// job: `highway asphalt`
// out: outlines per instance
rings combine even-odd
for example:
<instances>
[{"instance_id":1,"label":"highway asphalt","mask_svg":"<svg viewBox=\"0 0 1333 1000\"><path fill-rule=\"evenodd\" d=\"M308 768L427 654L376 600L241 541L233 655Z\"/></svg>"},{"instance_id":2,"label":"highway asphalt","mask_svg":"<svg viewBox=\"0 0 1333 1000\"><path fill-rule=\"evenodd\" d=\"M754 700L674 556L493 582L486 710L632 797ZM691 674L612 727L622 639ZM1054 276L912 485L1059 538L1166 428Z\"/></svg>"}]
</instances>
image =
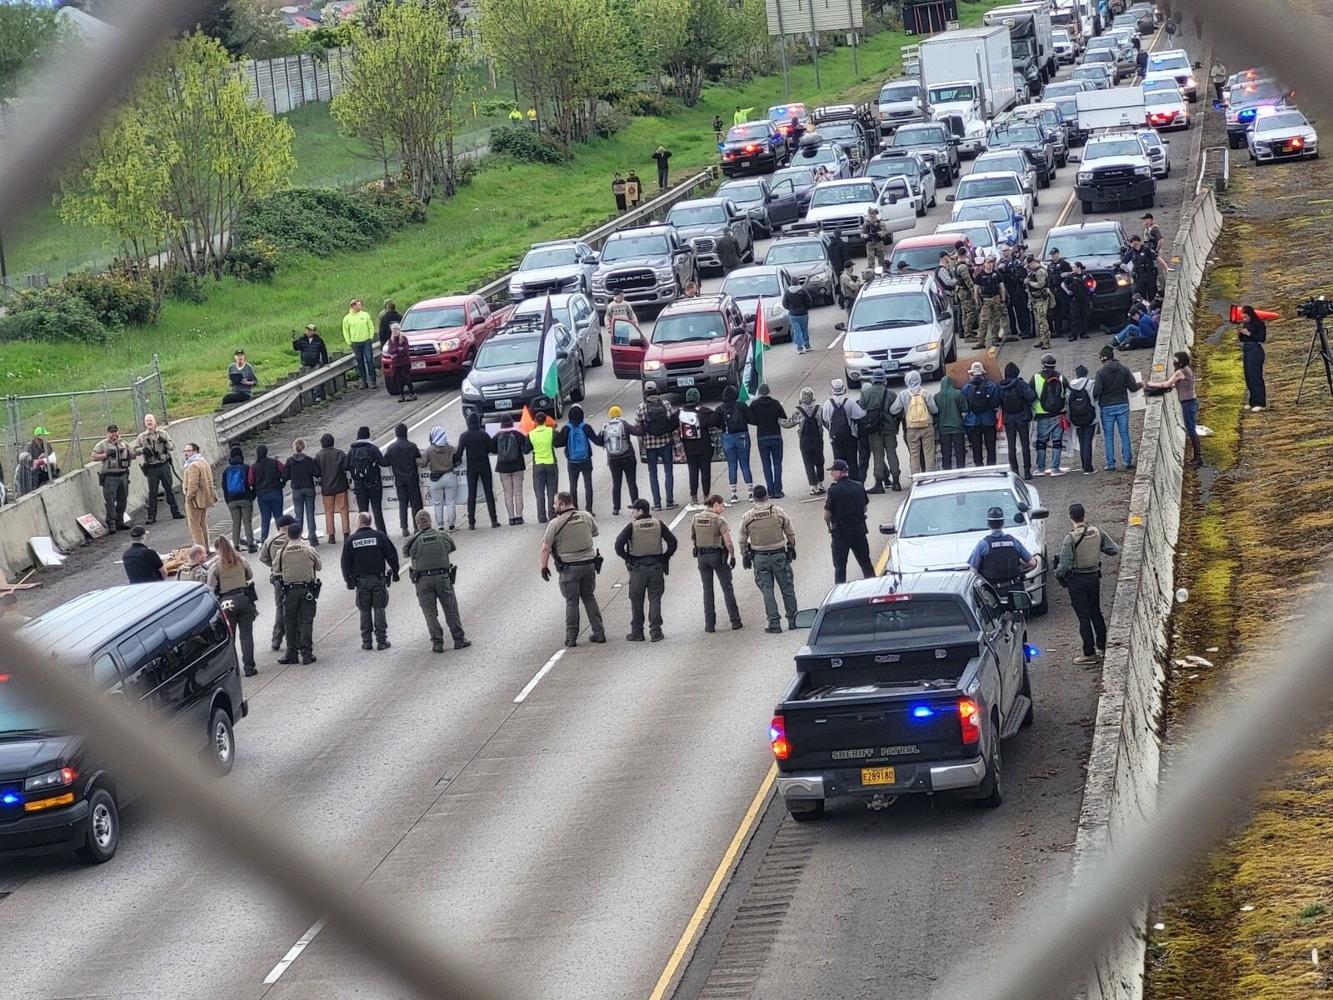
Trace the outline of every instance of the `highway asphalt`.
<instances>
[{"instance_id":1,"label":"highway asphalt","mask_svg":"<svg viewBox=\"0 0 1333 1000\"><path fill-rule=\"evenodd\" d=\"M239 758L232 776L258 810L313 850L337 859L349 884L398 901L450 950L482 968L515 997L617 999L663 995L702 922L719 862L753 833L728 905L735 911L773 864L795 864L781 912L747 974L756 996L861 996L871 983L877 995L920 997L958 955L983 956L985 947L959 947L1023 917L1023 892L1066 875L1096 688L1095 671L1072 666L1074 623L1062 591L1054 591L1051 615L1033 622L1037 724L1007 748L1008 802L993 814L948 803L903 802L878 815L857 807L834 808L822 825L797 830L758 794L771 767L765 728L801 637L764 635L760 597L746 574L737 574L745 630L703 634L698 575L684 552L667 581L665 643L628 646L624 570L610 554L621 520L610 517L609 477L599 455L594 487L607 567L597 583L611 642L563 650L561 598L537 573L538 524L458 532L459 600L472 649L434 656L407 580L390 592L390 652L362 653L351 594L339 586L331 548L316 626L316 665L280 667L261 641L260 676L245 683L252 714L237 727ZM319 924L320 914L292 907L246 877L235 858L199 849L196 833L138 805L126 808L121 852L110 865L86 869L60 858L0 861L0 993L14 997L205 998L397 997L398 988ZM362 422L383 436L404 416L422 447L433 423L461 432L456 385L425 388L417 405L362 393L274 430L270 442L328 429L344 444ZM789 409L806 384L822 399L842 369L835 307L812 315L813 353L801 357L786 343L768 354L767 381ZM833 581L819 504L808 502L794 439L785 452L786 508L798 531L797 591L804 607L816 604ZM1118 532L1131 479L1123 473L1036 481L1052 514L1048 529L1057 545L1068 501L1085 500L1094 520ZM87 547L23 609L30 614L82 590L121 582L115 544ZM709 925L680 995L721 995L704 958L728 945L726 920ZM609 365L590 372L588 414L599 425L609 404L637 404L637 385L614 380ZM1169 235L1183 190L1187 141L1173 140L1175 173L1159 187L1159 215ZM1069 201L1073 164L1041 196L1036 233L1078 208ZM1080 359L1094 369L1099 339L1055 348L1064 372ZM1040 354L1021 342L1000 355L1031 373ZM871 524L890 520L902 493L872 498ZM153 540L165 550L183 533L168 521ZM916 229L927 233L948 216L944 201ZM668 512L677 531L687 532L688 513ZM267 606L258 633L272 625Z\"/></svg>"}]
</instances>

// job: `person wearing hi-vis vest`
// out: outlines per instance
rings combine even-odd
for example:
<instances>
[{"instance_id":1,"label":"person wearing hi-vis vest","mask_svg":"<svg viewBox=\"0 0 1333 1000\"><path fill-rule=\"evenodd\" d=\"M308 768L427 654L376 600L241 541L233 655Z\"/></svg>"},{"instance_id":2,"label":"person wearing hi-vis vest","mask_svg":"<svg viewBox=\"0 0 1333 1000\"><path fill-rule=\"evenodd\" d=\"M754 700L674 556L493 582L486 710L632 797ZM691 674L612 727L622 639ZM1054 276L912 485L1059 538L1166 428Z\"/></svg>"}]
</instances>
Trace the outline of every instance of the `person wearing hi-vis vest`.
<instances>
[{"instance_id":1,"label":"person wearing hi-vis vest","mask_svg":"<svg viewBox=\"0 0 1333 1000\"><path fill-rule=\"evenodd\" d=\"M632 642L644 642L645 597L647 601L648 638L654 643L663 640L661 607L665 576L669 574L669 563L677 548L678 542L666 524L651 515L648 500L640 498L632 503L633 518L615 539L615 551L626 563L629 573L629 597L631 608L631 629L625 638Z\"/></svg>"}]
</instances>

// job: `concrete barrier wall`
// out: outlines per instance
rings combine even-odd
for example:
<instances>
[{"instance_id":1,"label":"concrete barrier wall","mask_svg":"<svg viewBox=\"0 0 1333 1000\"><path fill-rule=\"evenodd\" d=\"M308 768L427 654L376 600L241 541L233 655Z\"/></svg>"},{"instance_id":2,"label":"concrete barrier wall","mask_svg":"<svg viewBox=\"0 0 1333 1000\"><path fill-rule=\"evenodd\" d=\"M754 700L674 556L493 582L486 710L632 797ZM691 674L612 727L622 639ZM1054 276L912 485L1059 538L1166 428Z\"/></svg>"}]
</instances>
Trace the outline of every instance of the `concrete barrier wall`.
<instances>
[{"instance_id":1,"label":"concrete barrier wall","mask_svg":"<svg viewBox=\"0 0 1333 1000\"><path fill-rule=\"evenodd\" d=\"M1180 519L1185 443L1183 419L1175 394L1148 398L1112 615L1108 623L1108 644L1075 849L1074 893L1080 891L1081 875L1098 862L1120 833L1155 810L1159 775L1161 698L1168 623L1174 592L1174 559ZM1211 190L1203 192L1185 211L1176 248L1181 260L1169 279L1151 378L1165 378L1174 352L1192 347L1194 306L1208 255L1223 223ZM1085 994L1090 1000L1138 1000L1142 998L1147 903L1104 948L1086 981Z\"/></svg>"},{"instance_id":2,"label":"concrete barrier wall","mask_svg":"<svg viewBox=\"0 0 1333 1000\"><path fill-rule=\"evenodd\" d=\"M104 503L96 475L98 466L91 464L78 469L0 509L0 568L11 582L37 563L28 545L30 537L51 536L62 549L72 549L86 542L87 537L76 519L89 512L104 518ZM180 473L180 450L189 441L199 444L202 452L215 466L226 459L226 448L219 444L212 414L174 422L167 427L177 447L175 459L176 471ZM144 508L147 498L146 478L136 471L130 475L128 509L134 511Z\"/></svg>"}]
</instances>

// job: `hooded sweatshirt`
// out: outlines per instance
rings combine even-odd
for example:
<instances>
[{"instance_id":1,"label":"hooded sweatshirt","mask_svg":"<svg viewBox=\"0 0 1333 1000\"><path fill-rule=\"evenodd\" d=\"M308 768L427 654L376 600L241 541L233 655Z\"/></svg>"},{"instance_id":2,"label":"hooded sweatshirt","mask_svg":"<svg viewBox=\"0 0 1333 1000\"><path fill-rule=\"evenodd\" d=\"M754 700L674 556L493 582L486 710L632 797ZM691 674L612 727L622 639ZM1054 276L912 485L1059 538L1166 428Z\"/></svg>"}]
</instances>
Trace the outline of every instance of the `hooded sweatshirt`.
<instances>
[{"instance_id":1,"label":"hooded sweatshirt","mask_svg":"<svg viewBox=\"0 0 1333 1000\"><path fill-rule=\"evenodd\" d=\"M565 449L567 460L572 464L592 463L592 444L603 445L603 440L590 425L586 423L582 407L576 404L571 406L568 412L567 424L557 431L554 438L554 447ZM588 443L587 454L578 458L569 454L569 443L571 435L571 427L580 428L586 436Z\"/></svg>"},{"instance_id":2,"label":"hooded sweatshirt","mask_svg":"<svg viewBox=\"0 0 1333 1000\"><path fill-rule=\"evenodd\" d=\"M897 398L891 406L891 411L894 415L902 417L904 426L906 426L906 416L910 400L913 395L923 395L928 410L933 416L939 413L935 396L931 395L925 395L922 391L922 380L919 372L912 370L905 377L905 389L899 393Z\"/></svg>"},{"instance_id":3,"label":"hooded sweatshirt","mask_svg":"<svg viewBox=\"0 0 1333 1000\"><path fill-rule=\"evenodd\" d=\"M965 430L965 412L966 402L961 392L951 378L945 377L940 383L940 387L934 399L938 416L938 429L941 434L962 434Z\"/></svg>"},{"instance_id":4,"label":"hooded sweatshirt","mask_svg":"<svg viewBox=\"0 0 1333 1000\"><path fill-rule=\"evenodd\" d=\"M965 426L969 428L976 427L994 427L997 422L997 413L1000 401L998 387L983 374L972 377L962 390L965 400ZM985 405L979 413L974 409L974 399L977 406L982 406L988 399L990 405Z\"/></svg>"},{"instance_id":5,"label":"hooded sweatshirt","mask_svg":"<svg viewBox=\"0 0 1333 1000\"><path fill-rule=\"evenodd\" d=\"M407 437L407 428L401 424L395 429L395 440L385 449L384 457L392 471L396 483L408 483L417 476L422 457L419 447Z\"/></svg>"},{"instance_id":6,"label":"hooded sweatshirt","mask_svg":"<svg viewBox=\"0 0 1333 1000\"><path fill-rule=\"evenodd\" d=\"M748 406L739 400L738 390L732 386L725 386L723 393L723 401L718 409L721 429L726 433L742 433L748 435L748 426L750 422L750 418Z\"/></svg>"},{"instance_id":7,"label":"hooded sweatshirt","mask_svg":"<svg viewBox=\"0 0 1333 1000\"><path fill-rule=\"evenodd\" d=\"M240 466L244 471L246 489L238 493L234 493L227 488L228 477L226 469L222 475L223 493L224 501L228 502L253 498L253 471L245 464L242 449L238 447L232 447L229 452L228 470L233 466Z\"/></svg>"},{"instance_id":8,"label":"hooded sweatshirt","mask_svg":"<svg viewBox=\"0 0 1333 1000\"><path fill-rule=\"evenodd\" d=\"M262 444L256 447L256 459L252 466L254 490L257 495L275 491L281 491L285 482L285 470L283 464L275 459L269 458L267 446Z\"/></svg>"},{"instance_id":9,"label":"hooded sweatshirt","mask_svg":"<svg viewBox=\"0 0 1333 1000\"><path fill-rule=\"evenodd\" d=\"M499 474L522 472L526 470L526 461L523 456L532 451L531 442L523 432L511 422L508 427L502 424L494 439L497 458L494 470ZM508 443L511 436L518 446L516 456ZM501 456L506 454L511 455L507 460Z\"/></svg>"},{"instance_id":10,"label":"hooded sweatshirt","mask_svg":"<svg viewBox=\"0 0 1333 1000\"><path fill-rule=\"evenodd\" d=\"M997 386L1005 423L1029 422L1032 418L1032 404L1036 399L1036 395L1030 384L1022 378L1018 366L1011 362L1006 365L1004 378Z\"/></svg>"},{"instance_id":11,"label":"hooded sweatshirt","mask_svg":"<svg viewBox=\"0 0 1333 1000\"><path fill-rule=\"evenodd\" d=\"M294 452L285 463L285 470L287 478L293 490L314 490L315 481L319 476L319 467L314 458L304 452Z\"/></svg>"},{"instance_id":12,"label":"hooded sweatshirt","mask_svg":"<svg viewBox=\"0 0 1333 1000\"><path fill-rule=\"evenodd\" d=\"M436 425L430 430L430 443L425 453L425 460L431 481L436 481L445 474L454 471L456 450L454 446L449 442L447 432L443 427Z\"/></svg>"},{"instance_id":13,"label":"hooded sweatshirt","mask_svg":"<svg viewBox=\"0 0 1333 1000\"><path fill-rule=\"evenodd\" d=\"M347 467L349 474L356 468L359 452L368 451L370 465L376 468L386 466L387 462L379 448L370 438L369 427L363 426L358 429L358 436L349 447L347 458ZM382 483L377 471L368 481L354 483L357 487L373 491L382 491ZM326 494L330 492L326 485L324 490ZM367 460L363 457L360 461L365 464Z\"/></svg>"},{"instance_id":14,"label":"hooded sweatshirt","mask_svg":"<svg viewBox=\"0 0 1333 1000\"><path fill-rule=\"evenodd\" d=\"M489 455L496 453L494 441L482 426L479 414L469 413L467 417L467 429L459 438L457 450L465 455L469 469L481 470L489 467Z\"/></svg>"}]
</instances>

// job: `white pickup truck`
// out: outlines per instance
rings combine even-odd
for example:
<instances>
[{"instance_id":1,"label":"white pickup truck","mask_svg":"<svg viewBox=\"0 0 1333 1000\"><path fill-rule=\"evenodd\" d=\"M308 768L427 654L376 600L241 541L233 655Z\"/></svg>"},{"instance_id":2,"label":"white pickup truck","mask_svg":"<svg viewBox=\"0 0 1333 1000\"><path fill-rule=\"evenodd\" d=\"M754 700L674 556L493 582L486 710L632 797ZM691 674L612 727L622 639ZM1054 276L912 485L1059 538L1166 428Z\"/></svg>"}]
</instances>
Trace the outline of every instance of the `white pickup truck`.
<instances>
[{"instance_id":1,"label":"white pickup truck","mask_svg":"<svg viewBox=\"0 0 1333 1000\"><path fill-rule=\"evenodd\" d=\"M821 182L815 187L805 219L788 228L794 232L816 230L838 233L844 242L854 247L863 247L865 242L860 229L870 208L877 208L881 220L889 233L912 230L916 223L916 209L913 197L903 178L872 178L862 177Z\"/></svg>"}]
</instances>

